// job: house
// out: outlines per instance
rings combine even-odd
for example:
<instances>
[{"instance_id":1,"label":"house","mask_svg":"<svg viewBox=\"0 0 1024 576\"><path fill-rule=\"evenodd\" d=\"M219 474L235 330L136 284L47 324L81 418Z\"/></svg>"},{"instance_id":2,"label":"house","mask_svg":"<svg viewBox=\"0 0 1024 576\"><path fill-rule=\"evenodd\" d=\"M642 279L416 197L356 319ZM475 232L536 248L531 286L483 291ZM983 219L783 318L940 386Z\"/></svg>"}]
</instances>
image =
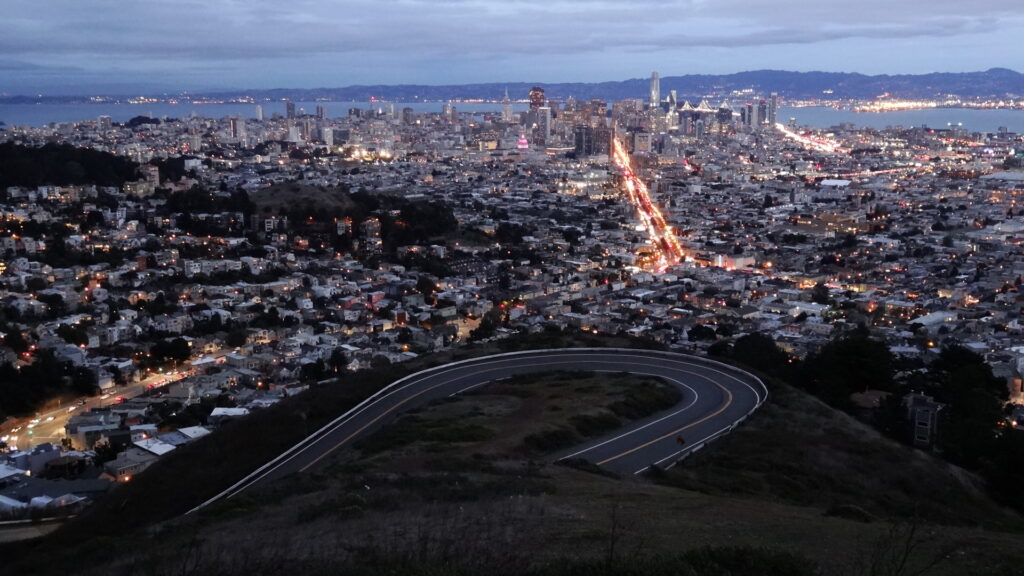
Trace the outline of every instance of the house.
<instances>
[{"instance_id":1,"label":"house","mask_svg":"<svg viewBox=\"0 0 1024 576\"><path fill-rule=\"evenodd\" d=\"M912 428L911 432L913 444L918 447L929 448L934 445L938 434L938 421L939 413L945 405L937 402L931 397L919 392L912 392L903 397L902 404L906 411L907 420Z\"/></svg>"},{"instance_id":2,"label":"house","mask_svg":"<svg viewBox=\"0 0 1024 576\"><path fill-rule=\"evenodd\" d=\"M16 452L8 455L7 460L10 465L26 471L32 475L38 475L45 471L47 463L61 456L60 449L48 442L34 446L31 450Z\"/></svg>"},{"instance_id":3,"label":"house","mask_svg":"<svg viewBox=\"0 0 1024 576\"><path fill-rule=\"evenodd\" d=\"M123 418L108 411L93 411L85 413L80 413L71 417L65 426L66 434L72 438L75 446L91 449L102 436L110 434L120 429Z\"/></svg>"},{"instance_id":4,"label":"house","mask_svg":"<svg viewBox=\"0 0 1024 576\"><path fill-rule=\"evenodd\" d=\"M104 471L114 478L119 482L125 482L130 481L132 476L141 472L154 463L158 457L154 454L136 447L130 447L118 455L114 460L107 462L104 466Z\"/></svg>"},{"instance_id":5,"label":"house","mask_svg":"<svg viewBox=\"0 0 1024 576\"><path fill-rule=\"evenodd\" d=\"M218 426L228 420L243 417L249 414L249 410L245 408L238 408L216 407L209 416L209 421L211 425Z\"/></svg>"}]
</instances>

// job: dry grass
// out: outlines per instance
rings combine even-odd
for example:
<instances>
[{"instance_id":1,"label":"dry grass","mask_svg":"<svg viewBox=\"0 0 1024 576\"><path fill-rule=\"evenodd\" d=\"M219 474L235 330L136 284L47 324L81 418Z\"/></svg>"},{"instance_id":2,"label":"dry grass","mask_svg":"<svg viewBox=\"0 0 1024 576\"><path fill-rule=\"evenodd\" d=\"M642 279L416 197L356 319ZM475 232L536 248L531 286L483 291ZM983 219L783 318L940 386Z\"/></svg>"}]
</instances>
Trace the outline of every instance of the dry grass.
<instances>
[{"instance_id":1,"label":"dry grass","mask_svg":"<svg viewBox=\"0 0 1024 576\"><path fill-rule=\"evenodd\" d=\"M941 559L927 574L1019 575L1024 558L1019 542L1020 518L999 510L940 463L888 442L858 424L792 388L775 389L772 402L740 429L656 482L615 478L551 464L525 440L545 430L563 429L577 435L624 399L631 382L584 374L494 384L455 401L440 402L406 416L360 449L341 450L322 473L294 477L186 519L169 522L133 537L130 545L103 541L96 545L121 546L114 559L90 564L84 574L149 574L350 573L454 574L559 574L660 573L722 574L725 570L691 571L704 546L741 546L726 553L761 569L730 568L731 574L803 574L799 557L820 565L822 574L856 575L909 574ZM913 544L903 570L892 570L903 543ZM658 561L683 553L690 554L686 569Z\"/></svg>"},{"instance_id":2,"label":"dry grass","mask_svg":"<svg viewBox=\"0 0 1024 576\"><path fill-rule=\"evenodd\" d=\"M1021 517L998 506L981 492L979 479L930 455L889 440L871 428L805 394L783 384L776 384L771 401L750 421L710 450L698 453L684 464L658 480L662 483L713 494L733 495L824 509L860 509L877 519L918 517L941 524L1022 530Z\"/></svg>"}]
</instances>

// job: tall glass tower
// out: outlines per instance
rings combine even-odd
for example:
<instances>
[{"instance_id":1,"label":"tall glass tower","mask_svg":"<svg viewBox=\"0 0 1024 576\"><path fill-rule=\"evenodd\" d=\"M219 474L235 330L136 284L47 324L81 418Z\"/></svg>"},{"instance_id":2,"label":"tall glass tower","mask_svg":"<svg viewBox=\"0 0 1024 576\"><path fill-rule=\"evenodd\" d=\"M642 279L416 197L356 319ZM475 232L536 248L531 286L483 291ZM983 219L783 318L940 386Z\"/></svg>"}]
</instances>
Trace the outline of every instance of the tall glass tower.
<instances>
[{"instance_id":1,"label":"tall glass tower","mask_svg":"<svg viewBox=\"0 0 1024 576\"><path fill-rule=\"evenodd\" d=\"M650 106L655 107L659 106L661 101L660 94L660 80L658 72L654 71L651 75L650 86Z\"/></svg>"}]
</instances>

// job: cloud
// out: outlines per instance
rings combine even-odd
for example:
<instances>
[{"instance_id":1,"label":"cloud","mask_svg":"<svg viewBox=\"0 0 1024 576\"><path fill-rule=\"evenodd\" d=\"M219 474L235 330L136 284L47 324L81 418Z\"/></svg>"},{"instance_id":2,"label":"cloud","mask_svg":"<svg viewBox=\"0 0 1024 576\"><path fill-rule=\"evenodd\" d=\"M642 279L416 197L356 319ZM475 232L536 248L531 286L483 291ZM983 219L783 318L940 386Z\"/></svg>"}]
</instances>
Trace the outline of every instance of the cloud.
<instances>
[{"instance_id":1,"label":"cloud","mask_svg":"<svg viewBox=\"0 0 1024 576\"><path fill-rule=\"evenodd\" d=\"M260 73L288 77L296 66L309 70L322 65L354 69L376 68L380 76L446 61L448 69L478 69L498 61L526 71L550 58L564 59L595 70L621 55L657 60L689 58L692 50L733 51L782 46L828 45L849 40L860 41L873 65L878 43L916 38L923 42L953 37L978 37L1002 31L1024 29L1017 0L861 0L852 3L847 0L632 0L628 2L601 0L380 0L312 1L242 0L198 1L50 0L42 11L36 2L9 0L5 3L4 34L0 35L0 52L24 65L77 68L89 72L179 75L210 74L211 68L240 75L258 65ZM983 68L986 55L979 50L973 56Z\"/></svg>"},{"instance_id":2,"label":"cloud","mask_svg":"<svg viewBox=\"0 0 1024 576\"><path fill-rule=\"evenodd\" d=\"M0 71L22 73L49 74L75 73L84 72L83 68L70 66L50 66L15 60L6 60L0 59Z\"/></svg>"}]
</instances>

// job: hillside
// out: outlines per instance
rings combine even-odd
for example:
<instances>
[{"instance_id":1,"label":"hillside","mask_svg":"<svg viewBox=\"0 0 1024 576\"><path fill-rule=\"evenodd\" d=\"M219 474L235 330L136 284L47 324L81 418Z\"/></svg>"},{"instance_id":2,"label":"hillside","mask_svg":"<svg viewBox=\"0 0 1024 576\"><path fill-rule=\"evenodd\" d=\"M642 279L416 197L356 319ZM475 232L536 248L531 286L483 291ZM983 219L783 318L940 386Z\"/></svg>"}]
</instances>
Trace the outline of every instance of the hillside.
<instances>
[{"instance_id":1,"label":"hillside","mask_svg":"<svg viewBox=\"0 0 1024 576\"><path fill-rule=\"evenodd\" d=\"M88 148L80 148L65 144L47 144L39 148L20 145L12 142L0 143L0 191L12 186L33 188L43 185L65 186L90 184L119 187L128 181L138 179L137 164L126 158Z\"/></svg>"},{"instance_id":2,"label":"hillside","mask_svg":"<svg viewBox=\"0 0 1024 576\"><path fill-rule=\"evenodd\" d=\"M758 70L726 74L692 74L674 75L668 70L662 70L661 85L662 96L676 89L681 97L720 95L750 89L764 93L777 92L785 98L808 99L826 97L830 99L873 98L886 93L899 98L943 98L950 94L968 98L1017 98L1024 93L1024 74L1004 68L994 68L984 71L889 75L873 75L845 72ZM557 82L515 81L450 85L397 84L359 85L305 89L282 88L270 89L242 89L201 94L196 96L219 99L250 97L268 101L287 99L302 101L366 102L373 99L396 102L406 102L486 99L496 101L503 99L506 88L513 99L524 99L533 85L543 85L548 98L563 100L571 96L579 100L598 98L609 100L646 97L649 85L648 77L600 82ZM88 98L81 96L0 95L0 103L15 104L85 102Z\"/></svg>"},{"instance_id":3,"label":"hillside","mask_svg":"<svg viewBox=\"0 0 1024 576\"><path fill-rule=\"evenodd\" d=\"M662 96L675 89L683 97L727 94L733 91L752 89L763 93L776 92L786 98L874 98L885 93L902 98L933 98L954 94L964 97L1001 97L1024 94L1024 75L1012 70L994 68L984 71L952 73L935 73L912 75L870 75L841 72L762 70L716 75L693 74L673 75L663 69L660 84ZM498 83L451 85L364 85L333 88L254 90L246 91L246 95L274 100L288 98L298 101L326 100L364 102L372 98L400 102L482 99L500 100L507 89L513 98L524 98L536 82L515 81ZM579 100L598 98L609 100L645 97L649 88L649 78L636 78L628 80L587 83L542 83L547 97L562 100L571 96ZM239 96L237 92L224 92L211 95L215 97Z\"/></svg>"},{"instance_id":4,"label":"hillside","mask_svg":"<svg viewBox=\"0 0 1024 576\"><path fill-rule=\"evenodd\" d=\"M130 574L144 567L149 574L337 573L348 567L359 573L496 574L692 573L697 574L910 574L939 560L927 574L1014 574L1024 563L1019 541L1024 521L1000 509L975 488L975 479L931 457L886 440L859 423L792 388L776 384L771 402L733 434L654 480L615 477L549 462L558 447L601 432L615 413L612 407L639 384L582 373L497 383L408 415L353 448L342 450L318 474L296 477L216 506L196 516L153 525L116 544L118 550L75 554L77 573ZM65 569L55 560L47 566L53 573ZM906 548L910 550L902 571L897 569ZM657 396L653 382L642 396Z\"/></svg>"},{"instance_id":5,"label":"hillside","mask_svg":"<svg viewBox=\"0 0 1024 576\"><path fill-rule=\"evenodd\" d=\"M1016 530L1024 527L1020 517L999 507L985 496L980 479L924 452L896 443L869 427L794 388L776 384L772 399L755 419L737 430L722 449L713 449L697 453L690 460L656 479L661 484L718 495L725 495L817 508L830 513L864 520L883 519L891 515L951 526L969 526Z\"/></svg>"},{"instance_id":6,"label":"hillside","mask_svg":"<svg viewBox=\"0 0 1024 576\"><path fill-rule=\"evenodd\" d=\"M353 210L355 204L349 195L347 190L343 188L329 188L293 182L277 184L251 192L250 199L255 205L257 213L271 213L276 214L283 213L297 209L310 212L337 213L347 213Z\"/></svg>"}]
</instances>

